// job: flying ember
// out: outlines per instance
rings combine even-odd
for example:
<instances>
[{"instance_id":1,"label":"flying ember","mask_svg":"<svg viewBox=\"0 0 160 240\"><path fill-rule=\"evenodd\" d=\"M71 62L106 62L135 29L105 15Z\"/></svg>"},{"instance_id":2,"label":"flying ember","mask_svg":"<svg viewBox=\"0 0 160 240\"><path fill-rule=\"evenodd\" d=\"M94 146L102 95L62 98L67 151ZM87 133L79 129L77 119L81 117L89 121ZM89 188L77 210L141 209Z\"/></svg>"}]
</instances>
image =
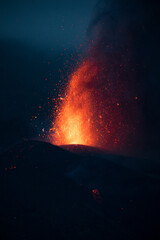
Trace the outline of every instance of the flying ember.
<instances>
[{"instance_id":1,"label":"flying ember","mask_svg":"<svg viewBox=\"0 0 160 240\"><path fill-rule=\"evenodd\" d=\"M124 148L128 150L131 148L133 149L134 142L141 130L141 105L139 104L137 95L137 81L133 74L130 74L130 66L123 64L123 59L119 56L113 54L99 58L92 55L85 59L75 70L69 79L64 96L59 97L60 101L57 108L55 119L52 124L50 142L56 145L79 144L98 147L113 151L123 151Z\"/></svg>"},{"instance_id":2,"label":"flying ember","mask_svg":"<svg viewBox=\"0 0 160 240\"><path fill-rule=\"evenodd\" d=\"M97 74L97 67L93 67L93 63L88 61L89 62L83 62L79 68L72 75L67 88L65 98L61 105L60 104L58 112L54 126L55 134L52 136L54 144L58 145L67 144L80 144L94 146L96 145L96 139L94 135L93 126L93 122L92 115L93 117L92 108L92 89L85 88Z\"/></svg>"}]
</instances>

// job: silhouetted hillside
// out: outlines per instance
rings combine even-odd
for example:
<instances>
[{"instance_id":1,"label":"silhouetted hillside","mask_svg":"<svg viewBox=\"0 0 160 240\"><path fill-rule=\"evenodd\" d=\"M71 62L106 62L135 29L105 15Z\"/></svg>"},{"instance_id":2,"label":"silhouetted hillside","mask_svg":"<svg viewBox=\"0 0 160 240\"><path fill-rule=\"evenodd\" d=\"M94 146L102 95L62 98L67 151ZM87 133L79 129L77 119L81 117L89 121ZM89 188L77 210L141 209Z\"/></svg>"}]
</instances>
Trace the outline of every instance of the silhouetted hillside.
<instances>
[{"instance_id":1,"label":"silhouetted hillside","mask_svg":"<svg viewBox=\"0 0 160 240\"><path fill-rule=\"evenodd\" d=\"M26 141L16 145L1 155L0 168L0 237L5 240L14 239L18 240L25 239L29 240L54 239L107 239L111 240L124 239L128 240L132 239L136 240L147 239L159 239L159 219L160 209L159 205L160 195L160 184L159 171L147 172L147 162L141 159L139 166L133 165L135 159L108 154L98 156L97 149L91 148L88 151L93 153L87 155L86 146L80 146L79 154L75 154L67 151L59 147L47 143L35 141ZM159 167L154 160L148 164L148 171L152 165Z\"/></svg>"}]
</instances>

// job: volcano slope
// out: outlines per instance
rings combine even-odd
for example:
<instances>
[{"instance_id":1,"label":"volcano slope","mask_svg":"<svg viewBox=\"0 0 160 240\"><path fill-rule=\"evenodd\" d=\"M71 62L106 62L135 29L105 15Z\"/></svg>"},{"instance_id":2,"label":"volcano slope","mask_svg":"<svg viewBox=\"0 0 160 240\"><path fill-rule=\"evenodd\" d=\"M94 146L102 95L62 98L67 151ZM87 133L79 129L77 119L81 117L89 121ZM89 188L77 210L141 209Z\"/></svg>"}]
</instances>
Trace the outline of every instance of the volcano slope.
<instances>
[{"instance_id":1,"label":"volcano slope","mask_svg":"<svg viewBox=\"0 0 160 240\"><path fill-rule=\"evenodd\" d=\"M48 143L37 141L25 141L12 147L0 155L0 239L7 240L13 239L20 240L69 239L102 239L114 240L121 239L125 240L136 239L159 239L160 209L159 203L160 199L160 170L159 163L153 160L146 160L120 156L102 152L98 149L79 145L57 147Z\"/></svg>"}]
</instances>

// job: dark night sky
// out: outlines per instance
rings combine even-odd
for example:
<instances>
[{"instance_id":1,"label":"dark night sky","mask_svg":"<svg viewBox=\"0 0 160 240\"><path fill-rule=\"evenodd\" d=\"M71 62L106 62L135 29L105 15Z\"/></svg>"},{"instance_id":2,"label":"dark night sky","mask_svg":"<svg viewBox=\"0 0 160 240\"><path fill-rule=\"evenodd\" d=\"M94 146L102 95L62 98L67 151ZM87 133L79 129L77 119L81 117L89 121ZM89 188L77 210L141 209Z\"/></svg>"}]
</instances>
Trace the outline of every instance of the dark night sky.
<instances>
[{"instance_id":1,"label":"dark night sky","mask_svg":"<svg viewBox=\"0 0 160 240\"><path fill-rule=\"evenodd\" d=\"M61 78L62 77L59 73L59 68L63 69L66 76L68 67L64 70L63 65L67 58L70 63L71 54L82 44L86 41L86 29L91 20L96 0L86 1L85 0L79 1L52 0L44 1L40 0L30 1L16 1L9 0L0 2L0 26L1 78L1 115L0 119L10 119L20 117L29 117L36 113L37 106L47 103L47 98ZM48 66L47 62L50 62L50 66ZM44 81L46 77L48 81Z\"/></svg>"},{"instance_id":2,"label":"dark night sky","mask_svg":"<svg viewBox=\"0 0 160 240\"><path fill-rule=\"evenodd\" d=\"M55 47L59 48L70 47L74 47L82 42L85 35L85 31L88 24L89 24L93 8L96 0L85 1L85 0L78 1L68 0L50 0L44 1L40 0L28 1L16 1L9 0L5 1L1 1L0 6L0 22L3 23L0 27L0 31L1 39L7 39L5 38L13 39L26 42L26 43L34 45L41 48L48 47Z\"/></svg>"},{"instance_id":3,"label":"dark night sky","mask_svg":"<svg viewBox=\"0 0 160 240\"><path fill-rule=\"evenodd\" d=\"M0 118L1 134L0 143L9 143L18 139L23 136L28 136L28 128L31 123L30 118L39 114L39 118L32 122L33 128L33 132L39 132L46 125L45 121L51 116L52 110L52 98L57 96L58 92L56 84L61 80L63 80L72 69L71 65L74 64L77 55L80 51L80 45L86 42L86 30L91 20L96 0L92 0L88 1L84 0L79 1L69 0L36 0L20 1L6 0L0 2L0 73L1 77L0 88ZM43 107L40 110L39 106Z\"/></svg>"}]
</instances>

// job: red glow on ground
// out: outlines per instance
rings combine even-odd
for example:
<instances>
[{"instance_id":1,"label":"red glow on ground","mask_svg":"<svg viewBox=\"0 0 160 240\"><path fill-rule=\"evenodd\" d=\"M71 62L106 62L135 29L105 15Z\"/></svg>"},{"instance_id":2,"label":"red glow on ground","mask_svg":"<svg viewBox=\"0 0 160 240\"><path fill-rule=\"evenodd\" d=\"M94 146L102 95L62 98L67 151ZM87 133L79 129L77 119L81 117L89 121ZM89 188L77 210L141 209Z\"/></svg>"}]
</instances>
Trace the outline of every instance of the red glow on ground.
<instances>
[{"instance_id":1,"label":"red glow on ground","mask_svg":"<svg viewBox=\"0 0 160 240\"><path fill-rule=\"evenodd\" d=\"M5 168L5 171L10 170L16 169L16 166L10 166L9 168Z\"/></svg>"},{"instance_id":2,"label":"red glow on ground","mask_svg":"<svg viewBox=\"0 0 160 240\"><path fill-rule=\"evenodd\" d=\"M100 193L98 189L93 189L92 191L92 195L95 200L99 203L102 203L102 199L100 195Z\"/></svg>"}]
</instances>

